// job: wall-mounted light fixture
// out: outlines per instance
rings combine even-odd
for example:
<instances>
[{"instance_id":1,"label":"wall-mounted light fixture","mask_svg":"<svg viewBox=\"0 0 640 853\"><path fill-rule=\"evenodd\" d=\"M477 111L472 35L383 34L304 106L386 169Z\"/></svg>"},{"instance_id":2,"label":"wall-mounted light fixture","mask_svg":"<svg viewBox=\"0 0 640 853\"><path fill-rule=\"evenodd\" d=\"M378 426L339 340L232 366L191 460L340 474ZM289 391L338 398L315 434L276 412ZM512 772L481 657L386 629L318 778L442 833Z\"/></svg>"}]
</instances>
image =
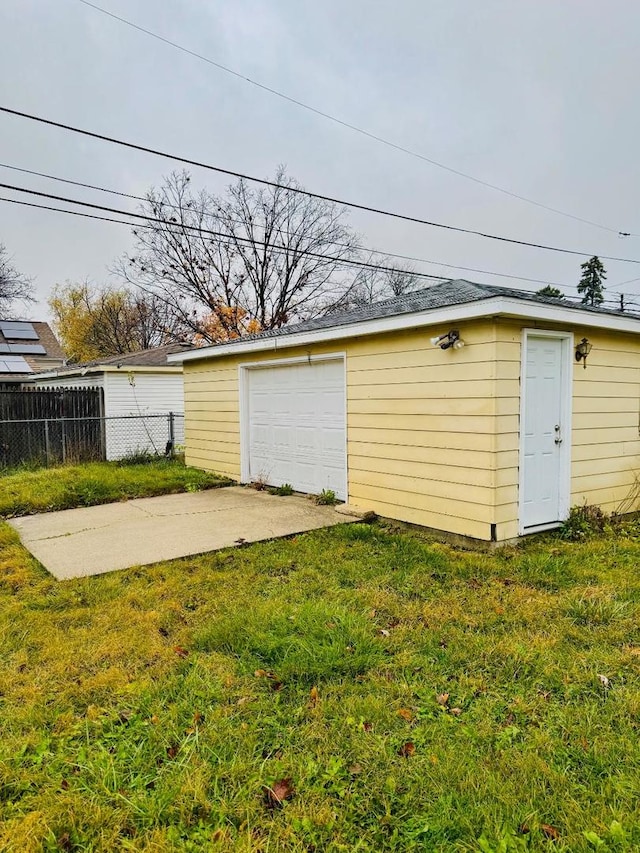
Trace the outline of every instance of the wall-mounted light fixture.
<instances>
[{"instance_id":1,"label":"wall-mounted light fixture","mask_svg":"<svg viewBox=\"0 0 640 853\"><path fill-rule=\"evenodd\" d=\"M576 347L575 354L575 358L577 362L583 361L583 368L586 369L586 361L589 354L592 348L592 345L585 336L581 341Z\"/></svg>"},{"instance_id":2,"label":"wall-mounted light fixture","mask_svg":"<svg viewBox=\"0 0 640 853\"><path fill-rule=\"evenodd\" d=\"M430 341L433 346L439 347L443 350L453 347L455 349L460 349L464 347L465 343L460 337L460 334L458 330L450 330L449 332L439 336L431 338Z\"/></svg>"}]
</instances>

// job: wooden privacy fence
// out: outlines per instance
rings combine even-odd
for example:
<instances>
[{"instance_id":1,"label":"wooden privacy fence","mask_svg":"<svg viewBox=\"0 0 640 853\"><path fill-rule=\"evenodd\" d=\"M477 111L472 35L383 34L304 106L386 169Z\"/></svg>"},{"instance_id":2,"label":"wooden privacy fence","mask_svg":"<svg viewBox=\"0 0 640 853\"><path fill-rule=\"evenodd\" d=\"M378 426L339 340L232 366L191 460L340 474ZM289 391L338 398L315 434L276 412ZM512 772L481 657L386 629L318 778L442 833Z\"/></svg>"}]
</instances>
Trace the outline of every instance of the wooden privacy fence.
<instances>
[{"instance_id":1,"label":"wooden privacy fence","mask_svg":"<svg viewBox=\"0 0 640 853\"><path fill-rule=\"evenodd\" d=\"M0 467L11 467L21 464L39 464L48 465L66 462L78 462L104 459L105 445L102 388L48 389L0 390Z\"/></svg>"}]
</instances>

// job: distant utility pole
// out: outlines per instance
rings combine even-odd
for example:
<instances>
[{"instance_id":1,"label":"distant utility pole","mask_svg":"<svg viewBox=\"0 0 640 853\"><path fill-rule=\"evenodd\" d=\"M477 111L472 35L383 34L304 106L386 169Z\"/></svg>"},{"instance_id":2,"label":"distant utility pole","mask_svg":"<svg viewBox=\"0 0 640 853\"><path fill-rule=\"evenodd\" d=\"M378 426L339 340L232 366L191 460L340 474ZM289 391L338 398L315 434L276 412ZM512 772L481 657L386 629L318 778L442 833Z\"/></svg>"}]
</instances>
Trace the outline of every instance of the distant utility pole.
<instances>
[{"instance_id":1,"label":"distant utility pole","mask_svg":"<svg viewBox=\"0 0 640 853\"><path fill-rule=\"evenodd\" d=\"M620 293L620 311L623 312L624 312L625 308L624 303L624 294L622 293Z\"/></svg>"}]
</instances>

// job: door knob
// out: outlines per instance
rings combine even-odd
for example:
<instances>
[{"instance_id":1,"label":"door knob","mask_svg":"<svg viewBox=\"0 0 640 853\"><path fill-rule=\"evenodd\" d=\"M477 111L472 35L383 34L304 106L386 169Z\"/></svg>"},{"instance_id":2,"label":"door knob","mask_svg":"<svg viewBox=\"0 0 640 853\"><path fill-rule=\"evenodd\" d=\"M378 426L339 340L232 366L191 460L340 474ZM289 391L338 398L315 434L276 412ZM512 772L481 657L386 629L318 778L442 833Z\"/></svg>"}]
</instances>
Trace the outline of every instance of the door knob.
<instances>
[{"instance_id":1,"label":"door knob","mask_svg":"<svg viewBox=\"0 0 640 853\"><path fill-rule=\"evenodd\" d=\"M554 428L555 432L555 438L554 440L556 445L560 445L562 443L561 430L561 426L557 423Z\"/></svg>"}]
</instances>

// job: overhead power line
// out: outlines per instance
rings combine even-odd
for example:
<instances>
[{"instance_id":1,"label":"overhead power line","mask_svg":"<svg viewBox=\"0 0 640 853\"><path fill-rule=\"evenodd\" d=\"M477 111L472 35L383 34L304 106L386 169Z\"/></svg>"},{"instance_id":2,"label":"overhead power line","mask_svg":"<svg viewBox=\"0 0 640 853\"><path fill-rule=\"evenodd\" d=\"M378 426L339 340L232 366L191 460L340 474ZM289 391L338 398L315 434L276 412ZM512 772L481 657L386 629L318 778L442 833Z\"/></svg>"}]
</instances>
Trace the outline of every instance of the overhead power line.
<instances>
[{"instance_id":1,"label":"overhead power line","mask_svg":"<svg viewBox=\"0 0 640 853\"><path fill-rule=\"evenodd\" d=\"M469 234L500 242L576 256L589 257L597 255L602 259L627 263L640 264L640 259L631 259L604 255L597 252L581 251L516 239L437 222L345 200L306 190L300 187L286 185L187 158L83 129L0 105L0 111L5 113L78 134L188 165L274 188L362 211L453 232Z\"/></svg>"},{"instance_id":2,"label":"overhead power line","mask_svg":"<svg viewBox=\"0 0 640 853\"><path fill-rule=\"evenodd\" d=\"M622 236L632 236L627 232L601 224L538 201L462 171L356 125L324 111L254 79L223 64L116 14L88 0L78 0L84 5L135 30L216 68L261 90L387 147L415 158L484 187L561 216Z\"/></svg>"},{"instance_id":3,"label":"overhead power line","mask_svg":"<svg viewBox=\"0 0 640 853\"><path fill-rule=\"evenodd\" d=\"M4 197L0 196L0 201L21 206L54 212L92 220L103 221L133 227L139 226L140 223L78 211L65 209L53 206ZM317 256L329 260L333 260L344 265L362 267L389 272L397 272L396 268L381 266L329 256L303 251L298 254ZM438 276L417 272L411 273L418 277L435 281L452 280L444 276ZM178 228L183 227L178 223L172 223L166 220L156 220L152 217L145 217L146 219ZM637 302L632 299L625 298L624 306L639 306ZM619 305L619 300L605 298L604 304ZM288 251L284 248L276 247L270 247L270 250L281 254ZM233 240L226 239L218 241L226 245L233 245ZM568 302L578 302L577 297L565 296ZM524 293L535 294L537 291L520 288ZM138 214L132 214L126 211L122 211L122 215L141 216ZM78 204L84 203L69 198L69 203ZM253 242L246 238L239 238L241 242ZM486 274L493 274L482 270L477 271ZM252 241L260 245L266 245L258 241ZM192 230L202 230L192 226ZM216 233L203 231L202 233ZM34 191L24 190L28 192Z\"/></svg>"},{"instance_id":4,"label":"overhead power line","mask_svg":"<svg viewBox=\"0 0 640 853\"><path fill-rule=\"evenodd\" d=\"M277 253L284 254L290 253L334 262L349 266L385 272L397 273L397 268L334 256L302 249L289 250L285 247L273 246L263 241L231 235L209 229L184 224L142 214L99 205L83 201L41 192L8 184L0 183L0 188L76 205L83 207L134 218L145 223L165 225L176 230L195 232L199 234L214 237L225 246L235 244L264 246ZM44 205L30 204L13 199L0 198L1 200L64 213L82 215L77 211L71 211ZM441 281L444 277L421 272L416 272L411 274L424 279ZM134 227L141 224L97 216L85 216L85 218L103 219Z\"/></svg>"},{"instance_id":5,"label":"overhead power line","mask_svg":"<svg viewBox=\"0 0 640 853\"><path fill-rule=\"evenodd\" d=\"M395 259L444 267L450 269L472 272L531 283L564 287L569 286L562 283L548 280L528 277L452 264L425 258L380 250L365 246L360 249L367 253ZM94 184L74 180L0 162L0 168L2 168L67 184L142 202L149 202L146 197L128 193ZM345 249L345 244L333 241L327 241L331 244ZM180 210L179 206L167 202L166 206L172 209ZM406 270L407 274L411 274L412 270ZM279 233L286 233L279 229Z\"/></svg>"},{"instance_id":6,"label":"overhead power line","mask_svg":"<svg viewBox=\"0 0 640 853\"><path fill-rule=\"evenodd\" d=\"M66 209L48 205L0 196L0 202L69 215L87 219L101 221L123 225L130 227L139 227L140 223L73 210ZM384 267L357 261L350 261L346 259L333 258L329 256L321 255L323 259L334 260L344 265L363 267L376 270L390 272L397 272L395 268ZM444 276L437 276L419 272L413 274L418 277L438 282L455 280ZM288 251L284 248L270 247L271 251L281 254ZM171 223L164 220L158 221L176 228L182 227L176 223ZM218 240L225 245L234 245L232 240ZM520 288L523 292L535 295L536 291ZM571 297L567 297L568 301L577 301ZM299 254L313 254L303 251ZM123 215L132 215L124 211ZM239 238L245 240L249 242L248 238ZM254 241L259 245L263 245L258 241Z\"/></svg>"}]
</instances>

